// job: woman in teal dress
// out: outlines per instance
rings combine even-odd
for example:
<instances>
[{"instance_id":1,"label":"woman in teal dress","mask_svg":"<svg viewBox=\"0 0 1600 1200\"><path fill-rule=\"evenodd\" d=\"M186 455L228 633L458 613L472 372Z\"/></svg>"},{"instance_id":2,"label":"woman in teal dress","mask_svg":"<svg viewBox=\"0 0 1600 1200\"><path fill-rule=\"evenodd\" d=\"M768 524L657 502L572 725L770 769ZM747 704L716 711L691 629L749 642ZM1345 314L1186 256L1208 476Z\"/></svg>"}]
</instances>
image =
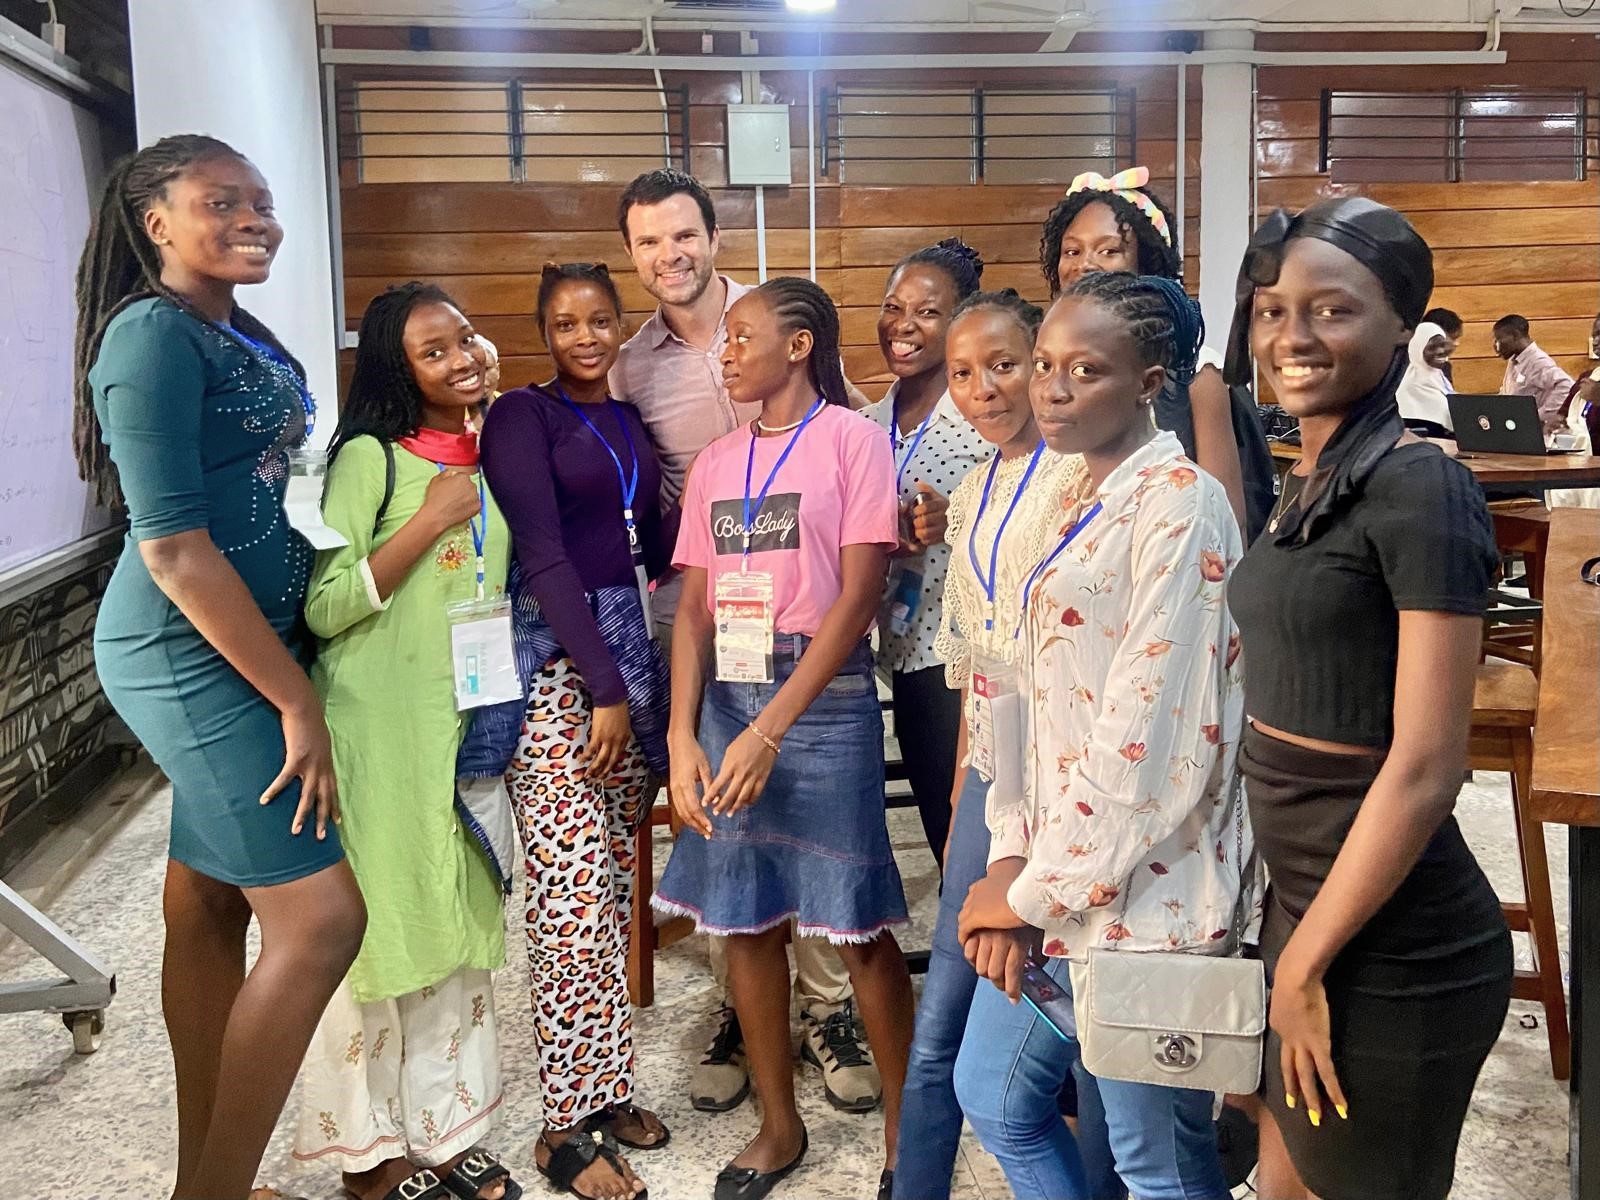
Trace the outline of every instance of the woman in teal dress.
<instances>
[{"instance_id":1,"label":"woman in teal dress","mask_svg":"<svg viewBox=\"0 0 1600 1200\"><path fill-rule=\"evenodd\" d=\"M289 449L305 441L313 411L302 369L265 326L233 303L235 286L264 282L283 236L266 183L247 159L214 138L170 137L123 160L112 171L79 268L75 420L80 471L102 501L127 508L130 533L100 608L95 634L96 665L108 699L172 782L173 812L164 904L163 1008L174 1057L179 1140L174 1200L245 1200L316 1023L360 946L366 913L337 836L337 796L329 735L306 666L302 607L313 553L284 515ZM261 926L261 953L247 976L244 937L252 914Z\"/></svg>"},{"instance_id":2,"label":"woman in teal dress","mask_svg":"<svg viewBox=\"0 0 1600 1200\"><path fill-rule=\"evenodd\" d=\"M322 505L324 521L350 543L318 554L305 609L310 628L322 641L313 677L324 699L341 791L342 838L370 913L362 951L323 1017L306 1062L295 1158L340 1167L346 1192L358 1200L455 1195L465 1200L514 1200L522 1191L493 1156L475 1147L487 1133L503 1098L491 972L505 963L502 876L455 810L457 750L475 709L457 710L448 606L478 597L502 597L510 554L508 529L479 472L476 426L487 395L487 360L469 321L440 288L413 282L390 288L371 302L363 318L353 375L341 412ZM510 801L496 779L504 830L511 834Z\"/></svg>"}]
</instances>

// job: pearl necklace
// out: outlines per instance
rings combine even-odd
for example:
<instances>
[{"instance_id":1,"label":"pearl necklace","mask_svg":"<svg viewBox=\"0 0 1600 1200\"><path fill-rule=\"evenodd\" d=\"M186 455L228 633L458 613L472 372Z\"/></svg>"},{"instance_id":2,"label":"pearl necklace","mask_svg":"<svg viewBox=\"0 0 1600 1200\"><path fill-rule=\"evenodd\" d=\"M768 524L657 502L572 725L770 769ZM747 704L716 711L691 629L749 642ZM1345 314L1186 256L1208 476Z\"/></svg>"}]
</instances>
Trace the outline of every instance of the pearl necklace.
<instances>
[{"instance_id":1,"label":"pearl necklace","mask_svg":"<svg viewBox=\"0 0 1600 1200\"><path fill-rule=\"evenodd\" d=\"M766 424L758 417L756 421L757 428L763 432L771 434L783 433L797 429L800 425L804 423L804 417L800 420L787 425L774 427Z\"/></svg>"}]
</instances>

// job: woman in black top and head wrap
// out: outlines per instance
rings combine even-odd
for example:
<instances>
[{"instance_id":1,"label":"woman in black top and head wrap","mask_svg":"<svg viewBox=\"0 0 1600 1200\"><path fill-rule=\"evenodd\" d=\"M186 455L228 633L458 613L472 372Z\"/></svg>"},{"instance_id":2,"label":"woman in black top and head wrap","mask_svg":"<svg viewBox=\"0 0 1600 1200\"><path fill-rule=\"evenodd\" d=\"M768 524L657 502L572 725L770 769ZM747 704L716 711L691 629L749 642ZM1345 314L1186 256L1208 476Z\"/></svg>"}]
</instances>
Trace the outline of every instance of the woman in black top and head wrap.
<instances>
[{"instance_id":1,"label":"woman in black top and head wrap","mask_svg":"<svg viewBox=\"0 0 1600 1200\"><path fill-rule=\"evenodd\" d=\"M1228 599L1243 636L1248 724L1241 754L1256 839L1272 876L1261 945L1273 981L1262 1137L1261 1195L1329 1200L1444 1200L1451 1188L1456 1147L1475 1081L1505 1019L1512 976L1511 940L1498 903L1451 815L1463 775L1483 609L1497 558L1484 498L1466 469L1406 432L1395 403L1410 333L1422 317L1433 283L1431 251L1403 216L1368 199L1327 200L1293 218L1279 210L1256 232L1241 270L1227 372L1230 383L1247 377L1251 352L1283 407L1300 420L1303 454L1266 529L1234 574Z\"/></svg>"}]
</instances>

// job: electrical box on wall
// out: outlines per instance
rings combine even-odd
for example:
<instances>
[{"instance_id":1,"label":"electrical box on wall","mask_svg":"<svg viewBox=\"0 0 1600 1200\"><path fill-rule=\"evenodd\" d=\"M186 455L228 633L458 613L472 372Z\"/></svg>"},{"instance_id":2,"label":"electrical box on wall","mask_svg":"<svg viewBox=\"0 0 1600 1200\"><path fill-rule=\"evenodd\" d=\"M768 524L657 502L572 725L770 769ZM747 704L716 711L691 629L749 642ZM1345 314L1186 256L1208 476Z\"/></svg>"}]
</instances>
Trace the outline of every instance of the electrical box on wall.
<instances>
[{"instance_id":1,"label":"electrical box on wall","mask_svg":"<svg viewBox=\"0 0 1600 1200\"><path fill-rule=\"evenodd\" d=\"M730 185L788 186L792 181L789 128L790 112L787 104L729 104L727 109L728 153L728 172Z\"/></svg>"}]
</instances>

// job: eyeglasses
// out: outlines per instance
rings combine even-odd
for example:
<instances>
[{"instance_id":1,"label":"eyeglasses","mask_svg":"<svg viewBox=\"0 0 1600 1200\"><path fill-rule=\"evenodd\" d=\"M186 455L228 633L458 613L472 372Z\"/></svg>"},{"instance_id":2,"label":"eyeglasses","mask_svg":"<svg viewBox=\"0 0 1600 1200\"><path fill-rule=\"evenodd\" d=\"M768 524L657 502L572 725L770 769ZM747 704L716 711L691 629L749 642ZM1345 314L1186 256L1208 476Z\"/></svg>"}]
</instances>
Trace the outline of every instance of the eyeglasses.
<instances>
[{"instance_id":1,"label":"eyeglasses","mask_svg":"<svg viewBox=\"0 0 1600 1200\"><path fill-rule=\"evenodd\" d=\"M1600 556L1596 556L1583 563L1580 569L1580 576L1583 582L1594 585L1600 586Z\"/></svg>"}]
</instances>

